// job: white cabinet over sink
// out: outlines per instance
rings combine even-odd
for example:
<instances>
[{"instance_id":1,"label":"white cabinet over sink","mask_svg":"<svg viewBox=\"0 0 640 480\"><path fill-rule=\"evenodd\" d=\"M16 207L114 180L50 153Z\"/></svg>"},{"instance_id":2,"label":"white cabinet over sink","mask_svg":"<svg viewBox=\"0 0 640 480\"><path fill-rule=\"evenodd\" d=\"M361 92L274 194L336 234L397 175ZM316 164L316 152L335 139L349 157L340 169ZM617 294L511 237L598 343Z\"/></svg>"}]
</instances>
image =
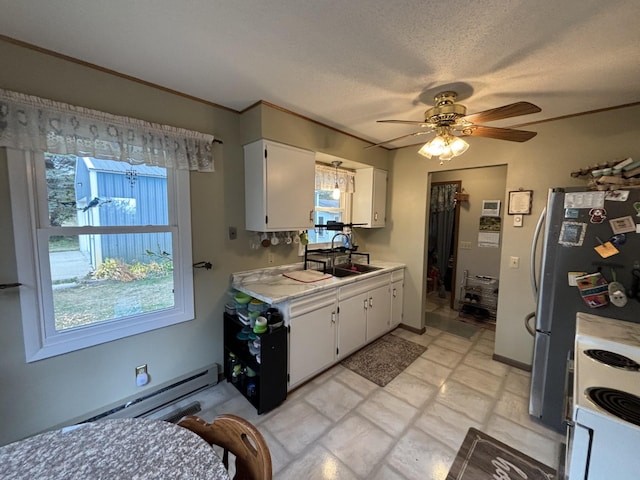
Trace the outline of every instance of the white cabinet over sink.
<instances>
[{"instance_id":1,"label":"white cabinet over sink","mask_svg":"<svg viewBox=\"0 0 640 480\"><path fill-rule=\"evenodd\" d=\"M244 145L246 230L259 232L305 230L314 226L315 157L314 152L266 140L261 140Z\"/></svg>"},{"instance_id":2,"label":"white cabinet over sink","mask_svg":"<svg viewBox=\"0 0 640 480\"><path fill-rule=\"evenodd\" d=\"M387 179L387 171L375 168L366 168L356 170L355 179L355 191L353 197L353 202L352 223L361 223L363 228L375 228L384 227L386 222L386 201Z\"/></svg>"}]
</instances>

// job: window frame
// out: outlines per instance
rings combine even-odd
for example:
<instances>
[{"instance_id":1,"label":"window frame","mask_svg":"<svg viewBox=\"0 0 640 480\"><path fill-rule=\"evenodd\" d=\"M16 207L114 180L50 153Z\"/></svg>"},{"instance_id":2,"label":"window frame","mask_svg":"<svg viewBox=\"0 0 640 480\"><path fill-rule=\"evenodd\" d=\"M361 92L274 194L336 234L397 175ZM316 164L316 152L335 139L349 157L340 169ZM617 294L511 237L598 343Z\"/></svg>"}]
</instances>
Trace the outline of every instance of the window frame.
<instances>
[{"instance_id":1,"label":"window frame","mask_svg":"<svg viewBox=\"0 0 640 480\"><path fill-rule=\"evenodd\" d=\"M190 180L188 170L167 169L168 225L101 227L84 226L74 227L53 227L49 225L44 154L6 148L8 167L18 280L21 284L20 299L26 361L31 362L63 354L180 323L194 319L194 301L191 233ZM172 233L174 289L174 304L172 308L132 315L62 331L56 331L54 323L52 285L49 258L49 236L54 235L66 235L110 233L150 233L159 231Z\"/></svg>"},{"instance_id":2,"label":"window frame","mask_svg":"<svg viewBox=\"0 0 640 480\"><path fill-rule=\"evenodd\" d=\"M340 199L340 208L324 207L318 207L315 203L315 198L317 198L315 192L320 191L315 189L314 194L314 216L319 212L342 212L343 223L351 223L351 218L352 200L353 194L348 192L341 192ZM331 248L331 242L324 242L312 243L310 240L308 245L314 248Z\"/></svg>"}]
</instances>

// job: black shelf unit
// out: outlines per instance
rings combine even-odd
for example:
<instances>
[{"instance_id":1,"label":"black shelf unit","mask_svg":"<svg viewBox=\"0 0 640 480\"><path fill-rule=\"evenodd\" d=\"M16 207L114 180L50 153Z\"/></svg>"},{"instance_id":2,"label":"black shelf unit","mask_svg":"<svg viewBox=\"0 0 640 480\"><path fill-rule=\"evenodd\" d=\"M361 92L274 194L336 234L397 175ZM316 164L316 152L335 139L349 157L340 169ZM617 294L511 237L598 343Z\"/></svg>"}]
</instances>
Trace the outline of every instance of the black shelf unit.
<instances>
[{"instance_id":1,"label":"black shelf unit","mask_svg":"<svg viewBox=\"0 0 640 480\"><path fill-rule=\"evenodd\" d=\"M239 340L236 336L245 326L236 316L224 312L224 352L225 356L224 373L227 382L231 382L231 372L229 366L229 354L233 352L241 365L248 367L256 372L256 376L252 378L256 385L255 395L250 397L247 393L247 386L249 379L245 377L242 381L234 384L237 388L257 410L258 415L278 407L286 398L287 394L287 331L284 326L267 333L261 335L261 363L257 362L254 355L250 354L246 340Z\"/></svg>"}]
</instances>

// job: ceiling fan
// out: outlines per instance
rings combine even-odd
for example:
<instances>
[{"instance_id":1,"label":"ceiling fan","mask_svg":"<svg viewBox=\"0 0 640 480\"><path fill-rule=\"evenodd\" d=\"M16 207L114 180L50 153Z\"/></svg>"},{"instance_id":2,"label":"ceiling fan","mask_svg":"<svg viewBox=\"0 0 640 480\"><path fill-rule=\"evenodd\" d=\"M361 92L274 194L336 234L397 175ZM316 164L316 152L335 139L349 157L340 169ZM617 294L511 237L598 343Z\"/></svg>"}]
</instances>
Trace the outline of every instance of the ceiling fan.
<instances>
[{"instance_id":1,"label":"ceiling fan","mask_svg":"<svg viewBox=\"0 0 640 480\"><path fill-rule=\"evenodd\" d=\"M448 160L465 152L469 145L459 137L470 136L479 136L507 141L524 142L536 136L537 132L527 131L509 128L501 128L482 125L483 123L540 112L540 107L528 102L518 102L487 110L467 115L465 105L455 103L458 93L451 91L444 91L434 95L435 106L425 111L425 121L397 120L377 120L381 123L391 123L417 125L426 129L398 137L366 147L370 148L379 146L409 137L428 134L435 131L437 136L422 147L419 153L428 157L439 156L441 160ZM427 147L432 144L432 149Z\"/></svg>"}]
</instances>

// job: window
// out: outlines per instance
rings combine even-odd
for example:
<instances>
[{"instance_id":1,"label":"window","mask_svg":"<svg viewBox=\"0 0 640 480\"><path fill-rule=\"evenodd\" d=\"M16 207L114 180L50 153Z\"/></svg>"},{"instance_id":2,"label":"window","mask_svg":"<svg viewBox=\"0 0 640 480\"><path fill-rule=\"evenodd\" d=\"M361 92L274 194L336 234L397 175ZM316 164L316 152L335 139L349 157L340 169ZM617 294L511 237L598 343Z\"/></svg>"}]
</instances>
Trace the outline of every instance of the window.
<instances>
[{"instance_id":1,"label":"window","mask_svg":"<svg viewBox=\"0 0 640 480\"><path fill-rule=\"evenodd\" d=\"M38 360L193 319L194 313L191 247L189 171L161 167L129 164L125 162L69 155L45 154L8 150L8 158L16 252L21 293L21 303L27 362Z\"/></svg>"},{"instance_id":2,"label":"window","mask_svg":"<svg viewBox=\"0 0 640 480\"><path fill-rule=\"evenodd\" d=\"M315 190L315 225L326 225L328 221L333 221L346 223L350 223L351 213L351 193L342 192L338 200L332 198L333 190ZM316 228L308 231L309 243L317 247L323 244L329 245L333 236L335 235L336 231Z\"/></svg>"}]
</instances>

